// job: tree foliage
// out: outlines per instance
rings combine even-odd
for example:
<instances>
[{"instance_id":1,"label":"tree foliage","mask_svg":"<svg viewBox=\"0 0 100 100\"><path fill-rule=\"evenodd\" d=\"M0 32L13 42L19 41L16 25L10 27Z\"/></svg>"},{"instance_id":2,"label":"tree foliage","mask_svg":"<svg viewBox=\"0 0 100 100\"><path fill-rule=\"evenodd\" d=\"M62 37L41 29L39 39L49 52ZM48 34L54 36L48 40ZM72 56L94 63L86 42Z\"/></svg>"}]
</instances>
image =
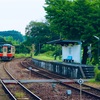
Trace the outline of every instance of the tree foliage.
<instances>
[{"instance_id":1,"label":"tree foliage","mask_svg":"<svg viewBox=\"0 0 100 100\"><path fill-rule=\"evenodd\" d=\"M61 34L62 38L65 39L81 40L83 43L83 59L82 63L84 63L85 65L88 56L87 51L88 51L87 46L91 44L95 45L94 44L96 40L93 36L95 35L99 37L100 37L100 1L98 0L45 0L46 2L46 7L44 7L45 10L47 14L46 17L47 20L50 24L51 29L58 34ZM97 55L96 50L94 47L93 54L96 55Z\"/></svg>"},{"instance_id":2,"label":"tree foliage","mask_svg":"<svg viewBox=\"0 0 100 100\"><path fill-rule=\"evenodd\" d=\"M44 44L49 41L53 39L54 39L54 35L56 40L57 37L58 39L58 36L52 33L49 28L49 24L46 22L38 22L32 21L28 24L30 25L27 25L26 30L27 41L26 42L32 41L30 42L32 46L33 43L35 46L35 52L37 55L40 51L40 50L43 45ZM26 44L28 44L27 42Z\"/></svg>"},{"instance_id":3,"label":"tree foliage","mask_svg":"<svg viewBox=\"0 0 100 100\"><path fill-rule=\"evenodd\" d=\"M6 42L4 38L1 36L0 37L0 44L5 43Z\"/></svg>"}]
</instances>

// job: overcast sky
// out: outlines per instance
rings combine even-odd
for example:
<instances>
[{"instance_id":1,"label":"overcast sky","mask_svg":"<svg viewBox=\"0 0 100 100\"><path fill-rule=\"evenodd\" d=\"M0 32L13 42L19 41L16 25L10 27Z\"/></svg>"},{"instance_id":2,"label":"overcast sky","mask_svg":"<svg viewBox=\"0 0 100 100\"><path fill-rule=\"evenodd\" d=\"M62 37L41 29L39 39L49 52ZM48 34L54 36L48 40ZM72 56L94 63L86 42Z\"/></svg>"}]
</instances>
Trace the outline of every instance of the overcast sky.
<instances>
[{"instance_id":1,"label":"overcast sky","mask_svg":"<svg viewBox=\"0 0 100 100\"><path fill-rule=\"evenodd\" d=\"M21 32L23 34L25 34L25 29L26 25L28 25L30 21L41 21L45 20L44 15L45 17L45 12L43 7L45 2L45 0L0 0L0 31L15 30Z\"/></svg>"}]
</instances>

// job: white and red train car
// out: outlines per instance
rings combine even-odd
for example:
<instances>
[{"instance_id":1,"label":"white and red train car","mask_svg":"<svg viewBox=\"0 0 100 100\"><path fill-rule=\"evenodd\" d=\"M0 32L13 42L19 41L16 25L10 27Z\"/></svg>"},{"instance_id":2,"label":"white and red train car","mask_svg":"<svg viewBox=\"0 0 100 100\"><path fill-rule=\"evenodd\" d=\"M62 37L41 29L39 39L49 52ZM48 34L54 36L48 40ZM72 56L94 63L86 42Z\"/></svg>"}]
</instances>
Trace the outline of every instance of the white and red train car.
<instances>
[{"instance_id":1,"label":"white and red train car","mask_svg":"<svg viewBox=\"0 0 100 100\"><path fill-rule=\"evenodd\" d=\"M14 46L10 44L4 44L0 45L0 56L1 60L12 60L14 58L15 54L15 46Z\"/></svg>"}]
</instances>

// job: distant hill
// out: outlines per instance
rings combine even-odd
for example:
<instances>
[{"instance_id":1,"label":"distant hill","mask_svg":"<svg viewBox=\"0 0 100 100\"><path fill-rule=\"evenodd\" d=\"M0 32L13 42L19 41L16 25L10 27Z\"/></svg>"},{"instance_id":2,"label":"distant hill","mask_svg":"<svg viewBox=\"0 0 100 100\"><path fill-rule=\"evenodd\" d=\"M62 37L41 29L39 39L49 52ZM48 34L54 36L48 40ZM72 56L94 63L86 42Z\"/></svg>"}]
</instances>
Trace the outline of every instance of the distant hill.
<instances>
[{"instance_id":1,"label":"distant hill","mask_svg":"<svg viewBox=\"0 0 100 100\"><path fill-rule=\"evenodd\" d=\"M19 40L21 43L24 39L24 37L20 32L13 30L9 30L11 31L0 31L0 36L4 37L11 36L14 38L12 39Z\"/></svg>"}]
</instances>

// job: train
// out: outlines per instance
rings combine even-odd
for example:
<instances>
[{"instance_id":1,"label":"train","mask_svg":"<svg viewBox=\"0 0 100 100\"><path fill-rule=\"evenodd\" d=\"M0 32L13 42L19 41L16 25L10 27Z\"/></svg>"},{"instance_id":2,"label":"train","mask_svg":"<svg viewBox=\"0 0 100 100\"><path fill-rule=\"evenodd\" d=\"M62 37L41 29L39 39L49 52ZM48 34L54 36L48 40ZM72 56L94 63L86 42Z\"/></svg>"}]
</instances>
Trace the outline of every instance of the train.
<instances>
[{"instance_id":1,"label":"train","mask_svg":"<svg viewBox=\"0 0 100 100\"><path fill-rule=\"evenodd\" d=\"M3 61L12 60L15 56L15 46L14 46L10 44L1 44L0 47L0 59Z\"/></svg>"}]
</instances>

